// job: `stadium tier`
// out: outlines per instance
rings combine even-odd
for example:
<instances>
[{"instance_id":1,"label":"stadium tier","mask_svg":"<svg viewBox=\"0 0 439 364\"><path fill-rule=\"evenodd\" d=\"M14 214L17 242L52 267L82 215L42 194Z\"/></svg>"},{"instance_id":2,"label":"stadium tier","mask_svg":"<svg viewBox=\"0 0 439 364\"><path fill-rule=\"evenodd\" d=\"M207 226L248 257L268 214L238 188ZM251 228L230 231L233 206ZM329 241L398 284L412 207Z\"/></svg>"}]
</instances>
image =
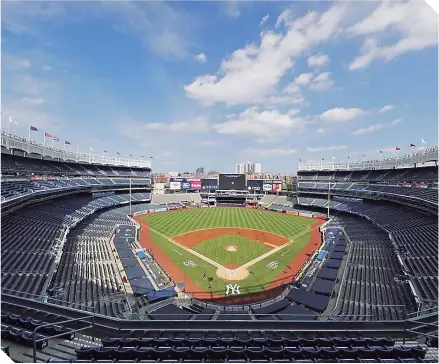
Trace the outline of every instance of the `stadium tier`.
<instances>
[{"instance_id":1,"label":"stadium tier","mask_svg":"<svg viewBox=\"0 0 439 364\"><path fill-rule=\"evenodd\" d=\"M438 287L437 252L437 167L371 171L299 171L295 195L285 194L275 181L247 180L240 175L223 175L206 183L208 192L202 192L202 180L177 178L167 184L151 184L151 169L38 159L2 153L2 219L1 229L2 349L17 362L304 362L435 362L437 358L437 296Z\"/></svg>"}]
</instances>

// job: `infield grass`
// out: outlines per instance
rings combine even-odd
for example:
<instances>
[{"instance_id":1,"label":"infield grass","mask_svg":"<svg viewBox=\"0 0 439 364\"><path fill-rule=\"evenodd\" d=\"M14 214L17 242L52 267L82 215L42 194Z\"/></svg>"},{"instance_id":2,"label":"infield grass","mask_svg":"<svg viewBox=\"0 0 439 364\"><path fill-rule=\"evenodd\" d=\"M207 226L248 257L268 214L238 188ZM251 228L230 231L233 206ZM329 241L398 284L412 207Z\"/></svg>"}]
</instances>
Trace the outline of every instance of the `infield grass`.
<instances>
[{"instance_id":1,"label":"infield grass","mask_svg":"<svg viewBox=\"0 0 439 364\"><path fill-rule=\"evenodd\" d=\"M242 265L261 255L270 250L265 244L241 236L233 235L226 235L212 239L200 243L192 249L215 261L222 265L233 264ZM237 247L237 251L232 252L226 250L226 247L232 245Z\"/></svg>"},{"instance_id":2,"label":"infield grass","mask_svg":"<svg viewBox=\"0 0 439 364\"><path fill-rule=\"evenodd\" d=\"M276 279L299 252L308 244L310 237L310 231L314 220L298 216L285 214L265 212L242 208L202 208L147 215L143 218L153 230L151 230L151 238L182 271L204 291L209 291L208 286L212 286L210 291L216 294L224 294L227 283L239 284L242 295L262 291ZM171 238L191 231L216 227L239 227L256 229L275 233L290 238L294 237L294 242L249 267L249 276L244 280L237 282L227 282L217 277L216 272L217 268L194 255L170 242L166 237ZM238 241L236 236L225 236L200 243L193 249L223 265L228 264L243 264L266 252L270 249L260 242L255 242L243 237ZM225 250L225 245L238 245L238 252L232 253ZM267 266L272 262L276 262L274 270ZM195 265L187 265L188 261L192 261ZM181 281L176 283L184 283L185 276ZM202 278L206 272L206 279ZM232 255L239 252L237 256Z\"/></svg>"}]
</instances>

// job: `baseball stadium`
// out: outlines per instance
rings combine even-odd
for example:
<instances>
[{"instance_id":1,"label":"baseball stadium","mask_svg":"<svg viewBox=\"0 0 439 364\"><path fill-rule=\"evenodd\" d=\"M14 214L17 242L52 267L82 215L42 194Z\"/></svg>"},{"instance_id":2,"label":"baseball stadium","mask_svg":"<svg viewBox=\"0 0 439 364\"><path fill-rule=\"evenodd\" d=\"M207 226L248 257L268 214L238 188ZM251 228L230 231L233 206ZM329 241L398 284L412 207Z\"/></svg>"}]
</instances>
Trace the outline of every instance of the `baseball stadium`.
<instances>
[{"instance_id":1,"label":"baseball stadium","mask_svg":"<svg viewBox=\"0 0 439 364\"><path fill-rule=\"evenodd\" d=\"M103 158L99 155L60 152L3 130L2 135L2 252L2 350L16 362L278 362L435 362L437 358L437 210L438 148L433 147L399 158L365 162L300 163L293 190L284 189L282 180L236 174L170 177L166 182L157 182L152 174L152 161Z\"/></svg>"},{"instance_id":2,"label":"baseball stadium","mask_svg":"<svg viewBox=\"0 0 439 364\"><path fill-rule=\"evenodd\" d=\"M206 1L120 0L104 1L4 0L1 5L1 196L0 247L1 363L146 363L150 364L221 363L249 364L338 363L439 363L438 181L439 177L438 112L438 33L437 0L311 1Z\"/></svg>"}]
</instances>

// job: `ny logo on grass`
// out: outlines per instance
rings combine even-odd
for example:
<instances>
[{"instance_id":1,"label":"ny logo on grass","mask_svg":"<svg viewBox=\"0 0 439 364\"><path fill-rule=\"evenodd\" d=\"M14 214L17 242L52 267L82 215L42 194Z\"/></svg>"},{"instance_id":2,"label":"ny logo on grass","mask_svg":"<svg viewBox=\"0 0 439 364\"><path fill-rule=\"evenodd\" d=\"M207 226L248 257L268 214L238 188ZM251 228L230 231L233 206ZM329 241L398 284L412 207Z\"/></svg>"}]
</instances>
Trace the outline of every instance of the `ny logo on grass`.
<instances>
[{"instance_id":1,"label":"ny logo on grass","mask_svg":"<svg viewBox=\"0 0 439 364\"><path fill-rule=\"evenodd\" d=\"M226 295L232 294L230 295L240 294L240 286L236 284L232 285L233 284L230 284L226 285Z\"/></svg>"},{"instance_id":2,"label":"ny logo on grass","mask_svg":"<svg viewBox=\"0 0 439 364\"><path fill-rule=\"evenodd\" d=\"M274 269L276 269L278 266L278 261L274 261L270 262L268 265L267 263L267 268Z\"/></svg>"},{"instance_id":3,"label":"ny logo on grass","mask_svg":"<svg viewBox=\"0 0 439 364\"><path fill-rule=\"evenodd\" d=\"M190 260L188 260L183 263L183 264L188 267L196 267L197 265L197 264Z\"/></svg>"}]
</instances>

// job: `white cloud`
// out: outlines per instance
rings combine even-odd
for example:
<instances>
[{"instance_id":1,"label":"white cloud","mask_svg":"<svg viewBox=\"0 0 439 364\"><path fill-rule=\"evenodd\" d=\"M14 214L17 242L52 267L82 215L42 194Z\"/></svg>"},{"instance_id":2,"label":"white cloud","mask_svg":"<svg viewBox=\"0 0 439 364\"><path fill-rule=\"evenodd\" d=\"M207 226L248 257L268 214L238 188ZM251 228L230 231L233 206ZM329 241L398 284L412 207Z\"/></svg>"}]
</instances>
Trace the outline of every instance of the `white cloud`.
<instances>
[{"instance_id":1,"label":"white cloud","mask_svg":"<svg viewBox=\"0 0 439 364\"><path fill-rule=\"evenodd\" d=\"M331 72L325 72L315 76L311 73L303 73L298 76L295 80L285 87L284 92L291 94L297 94L301 92L301 88L309 87L309 89L316 91L324 91L329 90L333 87L335 83L331 78Z\"/></svg>"},{"instance_id":2,"label":"white cloud","mask_svg":"<svg viewBox=\"0 0 439 364\"><path fill-rule=\"evenodd\" d=\"M250 44L233 52L231 56L223 61L219 71L215 74L199 76L190 84L184 87L187 97L197 101L206 107L222 101L228 105L248 104L264 102L265 98L276 93L276 87L286 72L293 67L295 58L299 56L306 50L328 40L338 32L338 28L343 16L345 5L338 3L323 13L311 12L300 18L290 21L289 16L282 13L278 20L283 19L280 23L287 24L286 32L262 31L260 45Z\"/></svg>"},{"instance_id":3,"label":"white cloud","mask_svg":"<svg viewBox=\"0 0 439 364\"><path fill-rule=\"evenodd\" d=\"M236 19L240 17L240 12L238 2L235 0L229 0L226 7L226 14L228 17Z\"/></svg>"},{"instance_id":4,"label":"white cloud","mask_svg":"<svg viewBox=\"0 0 439 364\"><path fill-rule=\"evenodd\" d=\"M23 97L21 100L25 103L31 104L34 105L41 105L45 103L47 101L43 98L39 97L33 97L35 98L29 97Z\"/></svg>"},{"instance_id":5,"label":"white cloud","mask_svg":"<svg viewBox=\"0 0 439 364\"><path fill-rule=\"evenodd\" d=\"M354 131L352 134L357 135L361 135L373 132L378 131L384 128L385 126L385 124L375 124L365 128L360 128Z\"/></svg>"},{"instance_id":6,"label":"white cloud","mask_svg":"<svg viewBox=\"0 0 439 364\"><path fill-rule=\"evenodd\" d=\"M437 45L438 41L437 26L438 28L437 16L428 5L423 2L410 0L412 1L384 1L370 14L364 19L357 23L347 30L348 33L355 36L368 36L363 44L360 54L349 65L349 70L354 70L364 68L374 61L378 59L390 60L407 52L420 50ZM392 39L386 44L382 44L388 39ZM388 36L392 33L392 37Z\"/></svg>"},{"instance_id":7,"label":"white cloud","mask_svg":"<svg viewBox=\"0 0 439 364\"><path fill-rule=\"evenodd\" d=\"M403 120L401 119L396 119L389 123L384 123L374 124L369 126L365 128L360 128L352 132L352 134L357 135L361 135L381 130L384 128L397 125L398 124Z\"/></svg>"},{"instance_id":8,"label":"white cloud","mask_svg":"<svg viewBox=\"0 0 439 364\"><path fill-rule=\"evenodd\" d=\"M325 132L326 131L322 128L320 128L315 131L319 134L324 134Z\"/></svg>"},{"instance_id":9,"label":"white cloud","mask_svg":"<svg viewBox=\"0 0 439 364\"><path fill-rule=\"evenodd\" d=\"M202 117L198 117L193 120L169 123L157 122L143 124L143 128L148 131L168 132L185 133L201 133L206 132L210 130L210 124L206 119Z\"/></svg>"},{"instance_id":10,"label":"white cloud","mask_svg":"<svg viewBox=\"0 0 439 364\"><path fill-rule=\"evenodd\" d=\"M377 111L380 113L382 113L393 110L395 106L393 105L386 105Z\"/></svg>"},{"instance_id":11,"label":"white cloud","mask_svg":"<svg viewBox=\"0 0 439 364\"><path fill-rule=\"evenodd\" d=\"M287 135L293 131L301 132L305 127L306 123L300 118L296 118L290 113L283 114L276 109L259 112L257 108L249 108L241 113L235 118L213 126L216 131L221 134L253 135L258 137L262 140L273 140Z\"/></svg>"},{"instance_id":12,"label":"white cloud","mask_svg":"<svg viewBox=\"0 0 439 364\"><path fill-rule=\"evenodd\" d=\"M52 71L55 69L51 66L47 65L43 65L41 68L42 70L47 72Z\"/></svg>"},{"instance_id":13,"label":"white cloud","mask_svg":"<svg viewBox=\"0 0 439 364\"><path fill-rule=\"evenodd\" d=\"M326 123L330 123L347 122L367 113L363 110L358 108L341 108L337 107L326 111L319 115L320 119Z\"/></svg>"},{"instance_id":14,"label":"white cloud","mask_svg":"<svg viewBox=\"0 0 439 364\"><path fill-rule=\"evenodd\" d=\"M261 26L268 20L269 16L269 14L268 14L264 16L261 20L259 25Z\"/></svg>"},{"instance_id":15,"label":"white cloud","mask_svg":"<svg viewBox=\"0 0 439 364\"><path fill-rule=\"evenodd\" d=\"M7 53L4 52L2 55L2 65L3 71L9 71L7 70L16 71L22 71L31 68L32 64L28 59Z\"/></svg>"},{"instance_id":16,"label":"white cloud","mask_svg":"<svg viewBox=\"0 0 439 364\"><path fill-rule=\"evenodd\" d=\"M201 53L195 56L195 60L196 60L201 63L205 63L207 60L207 56L203 53Z\"/></svg>"},{"instance_id":17,"label":"white cloud","mask_svg":"<svg viewBox=\"0 0 439 364\"><path fill-rule=\"evenodd\" d=\"M309 152L324 152L329 151L342 150L347 148L348 147L343 145L341 146L336 146L318 147L308 147L306 150Z\"/></svg>"},{"instance_id":18,"label":"white cloud","mask_svg":"<svg viewBox=\"0 0 439 364\"><path fill-rule=\"evenodd\" d=\"M324 91L329 90L335 85L334 81L330 79L331 72L325 72L318 75L314 78L309 86L310 89L317 91Z\"/></svg>"},{"instance_id":19,"label":"white cloud","mask_svg":"<svg viewBox=\"0 0 439 364\"><path fill-rule=\"evenodd\" d=\"M295 95L296 96L270 96L266 99L266 103L269 105L293 104L301 104L305 101L304 97Z\"/></svg>"},{"instance_id":20,"label":"white cloud","mask_svg":"<svg viewBox=\"0 0 439 364\"><path fill-rule=\"evenodd\" d=\"M280 148L268 149L264 149L256 148L258 149L249 148L244 150L244 153L249 154L257 155L263 157L282 156L291 155L297 153L297 149L284 149Z\"/></svg>"},{"instance_id":21,"label":"white cloud","mask_svg":"<svg viewBox=\"0 0 439 364\"><path fill-rule=\"evenodd\" d=\"M197 143L197 145L202 146L216 146L220 145L220 142L219 141L209 140L204 140L206 141L201 141Z\"/></svg>"},{"instance_id":22,"label":"white cloud","mask_svg":"<svg viewBox=\"0 0 439 364\"><path fill-rule=\"evenodd\" d=\"M325 66L329 64L329 56L325 54L317 54L308 58L307 63L309 67L321 67Z\"/></svg>"}]
</instances>

